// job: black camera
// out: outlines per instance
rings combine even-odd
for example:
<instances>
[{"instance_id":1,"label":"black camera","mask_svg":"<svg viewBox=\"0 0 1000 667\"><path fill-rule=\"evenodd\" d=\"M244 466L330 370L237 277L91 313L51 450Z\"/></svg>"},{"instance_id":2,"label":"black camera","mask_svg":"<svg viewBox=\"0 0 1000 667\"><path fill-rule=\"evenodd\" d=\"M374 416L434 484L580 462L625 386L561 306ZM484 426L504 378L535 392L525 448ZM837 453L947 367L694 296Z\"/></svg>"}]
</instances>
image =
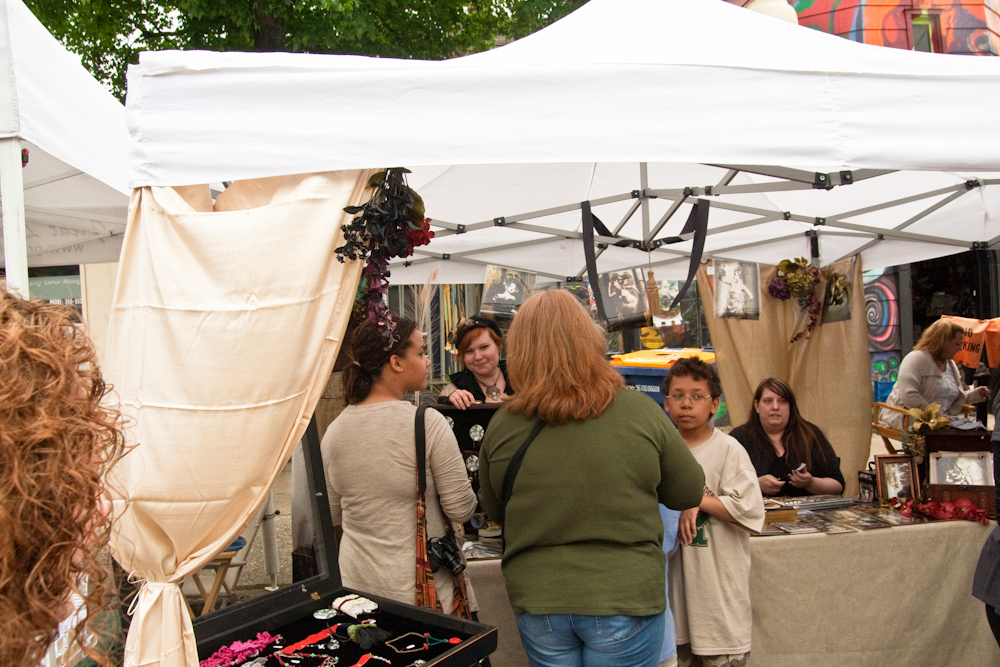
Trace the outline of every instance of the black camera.
<instances>
[{"instance_id":1,"label":"black camera","mask_svg":"<svg viewBox=\"0 0 1000 667\"><path fill-rule=\"evenodd\" d=\"M462 561L459 548L453 536L448 535L440 538L431 538L427 540L427 554L432 573L436 572L443 566L447 567L454 575L458 575L466 568L466 564Z\"/></svg>"}]
</instances>

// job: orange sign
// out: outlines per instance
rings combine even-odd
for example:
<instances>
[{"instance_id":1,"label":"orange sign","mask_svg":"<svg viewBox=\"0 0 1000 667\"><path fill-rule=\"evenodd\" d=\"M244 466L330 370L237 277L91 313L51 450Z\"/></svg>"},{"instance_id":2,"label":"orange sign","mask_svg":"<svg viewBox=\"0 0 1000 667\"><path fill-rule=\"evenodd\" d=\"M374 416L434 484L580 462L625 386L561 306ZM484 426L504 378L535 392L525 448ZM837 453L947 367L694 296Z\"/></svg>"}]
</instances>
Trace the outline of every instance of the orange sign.
<instances>
[{"instance_id":1,"label":"orange sign","mask_svg":"<svg viewBox=\"0 0 1000 667\"><path fill-rule=\"evenodd\" d=\"M986 345L987 333L991 323L996 322L996 329L990 342L997 352L990 354L990 366L995 365L994 358L1000 363L1000 340L995 340L1000 333L1000 322L993 320L982 320L952 316L942 316L942 319L950 320L960 325L966 331L962 347L953 359L957 364L972 368L977 368L981 359L983 349Z\"/></svg>"}]
</instances>

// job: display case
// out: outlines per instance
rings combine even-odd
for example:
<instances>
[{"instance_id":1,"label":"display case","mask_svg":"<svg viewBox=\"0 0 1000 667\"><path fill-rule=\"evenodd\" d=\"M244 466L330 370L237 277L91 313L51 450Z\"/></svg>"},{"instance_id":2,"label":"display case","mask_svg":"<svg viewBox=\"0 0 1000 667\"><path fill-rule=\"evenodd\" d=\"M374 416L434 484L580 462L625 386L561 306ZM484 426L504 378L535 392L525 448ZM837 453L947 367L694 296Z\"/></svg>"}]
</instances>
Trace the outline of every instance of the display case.
<instances>
[{"instance_id":1,"label":"display case","mask_svg":"<svg viewBox=\"0 0 1000 667\"><path fill-rule=\"evenodd\" d=\"M365 665L466 667L477 663L495 650L497 643L496 628L344 588L341 583L335 539L328 502L317 427L314 419L308 427L304 444L306 470L310 491L313 525L317 527L314 542L318 575L283 588L198 618L193 622L200 660L204 660L221 648L263 637L281 635L281 639L270 643L255 657L237 664L273 667L351 667ZM378 609L354 618L332 610L315 615L321 609L330 609L335 598L356 593L377 603ZM363 625L368 621L389 634L389 638L365 649L349 638L348 628ZM367 631L355 629L354 634L362 638ZM280 654L282 650L295 656ZM290 652L299 643L301 648Z\"/></svg>"},{"instance_id":2,"label":"display case","mask_svg":"<svg viewBox=\"0 0 1000 667\"><path fill-rule=\"evenodd\" d=\"M482 441L489 423L502 404L475 404L464 410L448 405L439 405L434 407L446 418L453 430L463 457L473 490L478 496L479 486L479 458ZM467 522L464 527L467 535L476 534L479 526ZM482 515L482 508L477 504L477 513Z\"/></svg>"}]
</instances>

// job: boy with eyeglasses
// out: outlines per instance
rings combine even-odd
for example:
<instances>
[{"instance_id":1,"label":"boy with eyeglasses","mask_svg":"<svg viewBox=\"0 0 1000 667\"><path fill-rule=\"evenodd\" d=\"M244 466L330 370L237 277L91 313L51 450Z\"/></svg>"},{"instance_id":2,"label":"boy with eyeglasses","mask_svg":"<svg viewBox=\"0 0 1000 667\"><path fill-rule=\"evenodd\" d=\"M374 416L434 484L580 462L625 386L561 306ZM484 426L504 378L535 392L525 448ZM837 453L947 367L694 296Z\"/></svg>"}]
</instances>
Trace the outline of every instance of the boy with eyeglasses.
<instances>
[{"instance_id":1,"label":"boy with eyeglasses","mask_svg":"<svg viewBox=\"0 0 1000 667\"><path fill-rule=\"evenodd\" d=\"M750 553L749 530L761 531L764 519L763 501L755 470L747 452L735 439L714 428L710 420L718 408L722 388L715 368L697 358L689 357L676 361L662 384L665 409L692 453L704 470L706 482L701 506L681 512L678 535L681 546L672 559L669 569L670 606L674 613L678 667L745 667L750 651L752 621L749 594Z\"/></svg>"}]
</instances>

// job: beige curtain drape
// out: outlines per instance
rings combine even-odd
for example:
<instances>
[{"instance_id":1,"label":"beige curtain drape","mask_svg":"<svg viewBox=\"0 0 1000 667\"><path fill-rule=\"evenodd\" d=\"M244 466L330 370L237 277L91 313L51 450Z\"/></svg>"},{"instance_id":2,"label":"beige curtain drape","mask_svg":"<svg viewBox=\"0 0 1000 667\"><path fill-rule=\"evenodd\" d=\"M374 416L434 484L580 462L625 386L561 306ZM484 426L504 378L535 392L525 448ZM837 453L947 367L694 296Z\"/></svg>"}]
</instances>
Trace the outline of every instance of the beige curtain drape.
<instances>
[{"instance_id":1,"label":"beige curtain drape","mask_svg":"<svg viewBox=\"0 0 1000 667\"><path fill-rule=\"evenodd\" d=\"M776 274L776 266L760 265L760 320L722 319L714 317L715 282L704 264L699 269L697 279L718 367L733 425L744 424L752 407L753 394L760 381L768 377L778 377L793 387L801 416L821 427L841 460L841 468L846 482L845 495L857 495L857 471L865 467L870 452L872 396L868 336L860 257L836 263L829 267L851 279L850 300L851 318L844 321L820 324L809 337L790 343L794 334L805 326L806 320L792 300L783 301L770 297L766 287Z\"/></svg>"},{"instance_id":2,"label":"beige curtain drape","mask_svg":"<svg viewBox=\"0 0 1000 667\"><path fill-rule=\"evenodd\" d=\"M195 640L178 582L203 566L237 538L259 506L302 435L331 370L345 330L360 277L361 262L339 263L333 250L344 242L341 225L350 218L341 209L367 200L368 171L346 171L236 182L212 203L207 186L134 190L112 307L105 374L128 422L127 439L134 447L109 479L118 519L112 541L113 556L132 577L145 582L138 595L125 648L125 666L189 667L198 663Z\"/></svg>"}]
</instances>

